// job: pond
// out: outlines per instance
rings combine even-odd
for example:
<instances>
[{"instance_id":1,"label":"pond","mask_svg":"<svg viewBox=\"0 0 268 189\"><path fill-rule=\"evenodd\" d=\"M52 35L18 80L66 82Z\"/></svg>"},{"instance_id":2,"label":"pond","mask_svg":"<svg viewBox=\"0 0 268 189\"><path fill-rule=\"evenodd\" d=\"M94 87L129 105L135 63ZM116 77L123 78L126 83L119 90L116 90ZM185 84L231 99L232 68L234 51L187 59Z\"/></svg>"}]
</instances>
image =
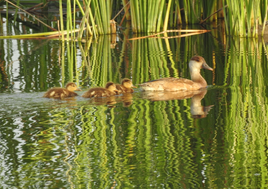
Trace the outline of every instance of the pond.
<instances>
[{"instance_id":1,"label":"pond","mask_svg":"<svg viewBox=\"0 0 268 189\"><path fill-rule=\"evenodd\" d=\"M26 40L10 39L0 40L1 49L0 90L0 138L1 184L3 188L253 188L266 188L268 176L267 169L267 126L268 100L266 79L268 75L267 65L267 45L261 38L257 39L236 38L226 37L222 31L214 30L210 33L184 38L161 39L157 38L130 40L133 36L129 29L124 29L115 35L101 36L97 39L81 43L71 41L63 42L56 40ZM137 87L133 94L121 95L108 100L104 98L100 101L82 98L81 95L91 87L102 86L109 81L118 83L124 78L130 78L136 86L143 82L165 77L177 77L190 78L188 63L191 57L197 54L205 58L207 63L215 71L202 70L201 72L209 86L199 94L191 95L184 99L179 99L177 94L154 93L149 95ZM62 100L41 98L50 87L63 86L70 81L75 82L83 90L78 92L79 96Z\"/></svg>"}]
</instances>

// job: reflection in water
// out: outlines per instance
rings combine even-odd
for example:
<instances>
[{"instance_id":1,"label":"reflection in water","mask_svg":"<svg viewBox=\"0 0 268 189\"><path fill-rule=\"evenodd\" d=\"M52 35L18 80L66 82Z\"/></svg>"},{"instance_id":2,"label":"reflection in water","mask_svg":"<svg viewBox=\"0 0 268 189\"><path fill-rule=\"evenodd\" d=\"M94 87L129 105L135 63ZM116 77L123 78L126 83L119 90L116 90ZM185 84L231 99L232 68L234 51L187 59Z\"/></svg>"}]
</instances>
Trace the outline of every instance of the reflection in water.
<instances>
[{"instance_id":1,"label":"reflection in water","mask_svg":"<svg viewBox=\"0 0 268 189\"><path fill-rule=\"evenodd\" d=\"M207 90L201 90L200 93L194 95L191 99L191 114L193 118L205 118L209 112L210 110L214 105L204 106L201 105L201 101L205 96L207 92Z\"/></svg>"},{"instance_id":2,"label":"reflection in water","mask_svg":"<svg viewBox=\"0 0 268 189\"><path fill-rule=\"evenodd\" d=\"M121 97L122 103L123 101L123 106L126 107L128 107L132 104L133 100L133 94L131 93L123 93Z\"/></svg>"},{"instance_id":3,"label":"reflection in water","mask_svg":"<svg viewBox=\"0 0 268 189\"><path fill-rule=\"evenodd\" d=\"M99 97L91 98L88 100L87 101L87 105L108 105L108 107L115 107L115 104L119 103L123 103L124 108L125 107L129 107L132 103L133 101L133 94L131 93L122 93L124 94L114 96L104 97Z\"/></svg>"},{"instance_id":4,"label":"reflection in water","mask_svg":"<svg viewBox=\"0 0 268 189\"><path fill-rule=\"evenodd\" d=\"M154 101L160 101L177 100L181 100L189 98L191 98L191 114L193 118L202 118L206 117L208 113L213 106L214 105L206 106L205 107L201 105L201 101L205 96L207 92L206 88L201 90L189 91L177 91L171 92L151 91L145 91L141 94L144 99L148 99Z\"/></svg>"},{"instance_id":5,"label":"reflection in water","mask_svg":"<svg viewBox=\"0 0 268 189\"><path fill-rule=\"evenodd\" d=\"M116 100L116 96L108 96L106 97L97 97L91 98L88 100L87 101L88 103L86 104L95 105L106 105L114 107L112 106L115 105L117 103Z\"/></svg>"},{"instance_id":6,"label":"reflection in water","mask_svg":"<svg viewBox=\"0 0 268 189\"><path fill-rule=\"evenodd\" d=\"M77 97L66 97L68 98L60 99L56 98L50 99L45 101L44 104L45 106L49 106L51 109L55 109L65 107L67 107L71 109L77 108Z\"/></svg>"},{"instance_id":7,"label":"reflection in water","mask_svg":"<svg viewBox=\"0 0 268 189\"><path fill-rule=\"evenodd\" d=\"M243 39L222 40L224 49L212 35L208 34L173 40L152 39L129 41L122 35L116 39L117 46L112 50L106 36L83 44L79 49L75 43L67 46L76 57L65 56L59 67L59 48L66 49L57 40L47 41L45 46L38 41L26 40L0 40L0 44L3 50L0 55L1 59L0 84L0 135L1 187L10 188L146 188L251 188L253 183L256 188L265 188L267 184L267 123L268 112L267 95L267 47L253 40ZM118 95L111 99L84 99L80 96L64 100L45 99L41 97L48 88L70 81L74 81L83 86L102 86L108 81L120 82L120 78L127 77L138 83L163 77L180 77L189 78L188 59L195 54L200 54L216 68L212 83L212 74L206 72L204 76L208 82L221 88L209 90L204 99L205 93L184 93L164 95L160 94L151 101L135 97L140 93ZM202 107L204 101L208 104L215 104L207 119L195 119L192 117L204 117L212 106ZM8 27L14 27L10 23ZM77 62L71 61L77 58ZM83 50L84 54L79 53ZM192 98L188 100L181 99Z\"/></svg>"}]
</instances>

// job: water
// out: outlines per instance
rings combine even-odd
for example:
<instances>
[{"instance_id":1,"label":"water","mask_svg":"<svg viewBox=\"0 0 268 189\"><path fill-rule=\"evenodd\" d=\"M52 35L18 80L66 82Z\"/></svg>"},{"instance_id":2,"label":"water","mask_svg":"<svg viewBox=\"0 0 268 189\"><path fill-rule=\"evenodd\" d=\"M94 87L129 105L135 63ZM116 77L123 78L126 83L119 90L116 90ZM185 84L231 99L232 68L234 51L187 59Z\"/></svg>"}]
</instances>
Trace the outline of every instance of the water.
<instances>
[{"instance_id":1,"label":"water","mask_svg":"<svg viewBox=\"0 0 268 189\"><path fill-rule=\"evenodd\" d=\"M111 43L112 36L105 36L87 43L62 43L57 40L0 40L1 47L0 94L0 151L0 181L2 188L263 188L267 187L267 83L267 46L261 41L249 39L231 39L216 35L218 30L210 33L178 39L147 39L130 41L120 32L116 37L116 45ZM91 99L85 99L80 96L89 88L95 86L103 86L108 81L120 82L123 77L131 78L136 85L143 82L161 77L182 77L189 78L188 61L195 54L203 55L209 66L215 68L213 72L205 70L201 72L209 84L208 89L199 94L188 95L186 99L178 98L179 94L145 93L138 88L133 94L95 101ZM79 97L62 100L41 98L45 91L51 87L64 85L69 81L75 81L83 91L78 91Z\"/></svg>"}]
</instances>

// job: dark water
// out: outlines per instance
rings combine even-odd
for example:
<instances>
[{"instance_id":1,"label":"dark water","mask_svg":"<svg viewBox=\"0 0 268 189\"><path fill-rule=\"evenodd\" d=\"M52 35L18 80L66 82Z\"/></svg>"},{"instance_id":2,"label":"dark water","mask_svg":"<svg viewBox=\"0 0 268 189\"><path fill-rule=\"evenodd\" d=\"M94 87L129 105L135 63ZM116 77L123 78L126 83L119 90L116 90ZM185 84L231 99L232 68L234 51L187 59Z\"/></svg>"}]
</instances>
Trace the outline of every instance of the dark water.
<instances>
[{"instance_id":1,"label":"dark water","mask_svg":"<svg viewBox=\"0 0 268 189\"><path fill-rule=\"evenodd\" d=\"M220 31L190 37L165 40L161 39L148 39L129 41L129 30L124 30L115 36L106 36L84 43L71 42L67 43L56 40L0 40L1 49L0 90L0 151L0 181L2 188L263 188L267 187L267 83L267 48L265 41L252 39L237 39L224 37ZM214 68L213 72L205 70L201 72L209 84L208 90L185 99L178 99L179 94L147 94L138 89L132 94L97 101L80 97L89 87L102 86L108 81L119 82L123 77L131 78L134 84L163 77L182 77L189 78L188 61L195 54L203 56L209 65ZM82 90L78 97L62 100L41 98L45 91L51 87L64 85L69 81L76 82Z\"/></svg>"}]
</instances>

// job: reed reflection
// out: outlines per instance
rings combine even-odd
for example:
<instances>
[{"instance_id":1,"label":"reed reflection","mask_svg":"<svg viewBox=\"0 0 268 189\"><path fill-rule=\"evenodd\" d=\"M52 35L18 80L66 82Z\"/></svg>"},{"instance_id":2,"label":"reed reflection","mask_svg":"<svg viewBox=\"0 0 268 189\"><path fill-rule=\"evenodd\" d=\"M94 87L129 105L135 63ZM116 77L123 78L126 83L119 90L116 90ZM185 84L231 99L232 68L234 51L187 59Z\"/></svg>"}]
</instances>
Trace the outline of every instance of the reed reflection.
<instances>
[{"instance_id":1,"label":"reed reflection","mask_svg":"<svg viewBox=\"0 0 268 189\"><path fill-rule=\"evenodd\" d=\"M160 101L177 100L181 100L191 98L191 114L193 118L205 118L209 112L210 110L214 105L206 106L202 106L201 102L202 100L205 96L207 92L206 88L201 90L191 91L174 91L170 92L152 91L144 91L142 94L142 98L151 100L152 101Z\"/></svg>"}]
</instances>

